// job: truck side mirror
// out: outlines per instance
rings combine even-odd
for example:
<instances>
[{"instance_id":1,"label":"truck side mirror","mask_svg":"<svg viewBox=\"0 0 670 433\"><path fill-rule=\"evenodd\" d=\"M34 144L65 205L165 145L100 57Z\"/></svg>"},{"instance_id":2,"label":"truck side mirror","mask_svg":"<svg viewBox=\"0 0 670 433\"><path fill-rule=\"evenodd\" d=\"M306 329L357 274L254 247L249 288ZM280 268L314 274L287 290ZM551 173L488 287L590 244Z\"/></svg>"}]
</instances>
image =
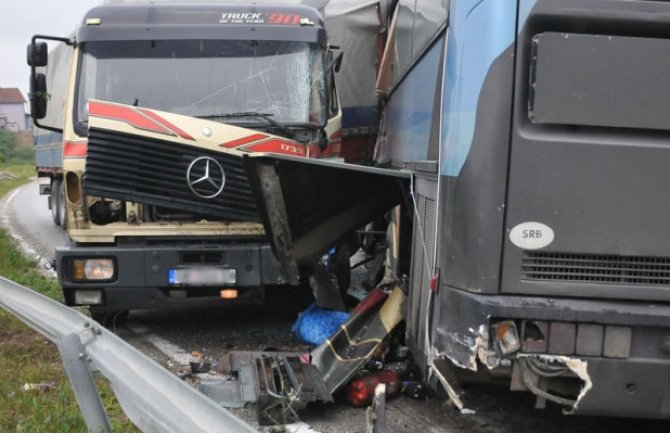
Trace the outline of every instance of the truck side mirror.
<instances>
[{"instance_id":1,"label":"truck side mirror","mask_svg":"<svg viewBox=\"0 0 670 433\"><path fill-rule=\"evenodd\" d=\"M47 111L47 104L49 97L47 90L46 76L42 73L37 73L36 67L45 67L48 62L48 47L46 42L37 42L38 39L62 42L71 47L75 47L77 42L73 39L43 35L35 35L31 38L31 42L27 48L27 62L30 67L30 76L29 80L30 92L29 99L31 115L34 125L40 128L59 133L63 133L63 128L47 125L40 124L38 120L46 117Z\"/></svg>"},{"instance_id":2,"label":"truck side mirror","mask_svg":"<svg viewBox=\"0 0 670 433\"><path fill-rule=\"evenodd\" d=\"M30 84L30 95L29 95L31 115L34 119L42 119L46 116L48 95L47 90L46 77L43 73L39 73L31 77Z\"/></svg>"},{"instance_id":3,"label":"truck side mirror","mask_svg":"<svg viewBox=\"0 0 670 433\"><path fill-rule=\"evenodd\" d=\"M27 62L29 66L39 67L43 67L47 65L48 59L47 42L33 42L27 45Z\"/></svg>"}]
</instances>

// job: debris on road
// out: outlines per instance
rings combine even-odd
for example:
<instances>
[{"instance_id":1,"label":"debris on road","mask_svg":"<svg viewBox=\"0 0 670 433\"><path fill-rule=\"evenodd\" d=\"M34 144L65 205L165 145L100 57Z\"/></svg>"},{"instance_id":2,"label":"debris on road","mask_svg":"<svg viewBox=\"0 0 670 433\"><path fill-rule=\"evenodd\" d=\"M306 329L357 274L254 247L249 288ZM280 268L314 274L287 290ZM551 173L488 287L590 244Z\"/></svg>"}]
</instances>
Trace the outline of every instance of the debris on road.
<instances>
[{"instance_id":1,"label":"debris on road","mask_svg":"<svg viewBox=\"0 0 670 433\"><path fill-rule=\"evenodd\" d=\"M390 397L402 392L416 399L425 398L426 388L419 380L419 373L406 348L393 332L402 319L402 311L405 295L400 287L388 286L374 289L350 313L325 309L315 303L301 313L292 330L300 340L318 346L309 353L269 351L230 351L218 360L217 367L208 374L199 374L199 390L226 408L239 408L255 402L259 425L285 424L299 421L299 412L312 402L332 403L338 391L349 384L344 396L353 406L364 407L372 403L375 387L382 382ZM195 374L206 361L205 356L190 364Z\"/></svg>"},{"instance_id":2,"label":"debris on road","mask_svg":"<svg viewBox=\"0 0 670 433\"><path fill-rule=\"evenodd\" d=\"M389 350L367 363L358 375L349 384L345 393L347 399L352 406L357 407L368 406L372 401L375 388L381 383L386 385L387 397L392 397L402 394L416 400L426 400L428 393L428 386L419 380L421 375L416 365L402 345L394 346L392 342Z\"/></svg>"},{"instance_id":3,"label":"debris on road","mask_svg":"<svg viewBox=\"0 0 670 433\"><path fill-rule=\"evenodd\" d=\"M386 396L388 395L387 384L381 383L375 387L374 391L373 404L367 409L366 414L367 424L366 429L366 433L402 433L398 430L393 428L387 427L386 420Z\"/></svg>"},{"instance_id":4,"label":"debris on road","mask_svg":"<svg viewBox=\"0 0 670 433\"><path fill-rule=\"evenodd\" d=\"M22 387L23 392L44 392L56 389L58 383L54 382L40 383L25 383Z\"/></svg>"},{"instance_id":5,"label":"debris on road","mask_svg":"<svg viewBox=\"0 0 670 433\"><path fill-rule=\"evenodd\" d=\"M348 318L349 314L345 312L331 310L319 307L317 304L313 304L300 314L292 329L299 341L314 346L319 346L330 336L336 332L339 328Z\"/></svg>"},{"instance_id":6,"label":"debris on road","mask_svg":"<svg viewBox=\"0 0 670 433\"><path fill-rule=\"evenodd\" d=\"M348 320L341 326L339 330L311 352L312 362L321 374L325 383L327 391L332 394L343 386L347 384L375 354L388 334L392 331L402 318L402 307L406 296L398 286L387 292L379 288L374 289L352 312Z\"/></svg>"},{"instance_id":7,"label":"debris on road","mask_svg":"<svg viewBox=\"0 0 670 433\"><path fill-rule=\"evenodd\" d=\"M249 381L249 375L244 373L240 375L238 380L232 379L208 379L201 382L198 388L199 390L220 405L229 408L239 408L243 407L247 404L256 400L257 394L253 388L254 384Z\"/></svg>"},{"instance_id":8,"label":"debris on road","mask_svg":"<svg viewBox=\"0 0 670 433\"><path fill-rule=\"evenodd\" d=\"M304 409L308 403L317 401L326 402L332 402L333 398L327 391L319 373L314 366L301 363L299 356L287 357L282 355L276 356L269 356L265 355L256 359L257 370L259 377L259 387L260 393L258 403L258 413L260 425L283 424L298 421L299 417L296 411Z\"/></svg>"},{"instance_id":9,"label":"debris on road","mask_svg":"<svg viewBox=\"0 0 670 433\"><path fill-rule=\"evenodd\" d=\"M380 384L385 384L384 388L388 397L399 395L401 383L398 376L395 372L385 369L374 372L370 372L350 382L345 393L347 400L353 407L364 407L370 405L373 400L375 391Z\"/></svg>"},{"instance_id":10,"label":"debris on road","mask_svg":"<svg viewBox=\"0 0 670 433\"><path fill-rule=\"evenodd\" d=\"M205 373L209 372L211 368L211 363L208 361L204 360L200 360L198 361L194 361L190 362L191 373L195 374L200 373Z\"/></svg>"},{"instance_id":11,"label":"debris on road","mask_svg":"<svg viewBox=\"0 0 670 433\"><path fill-rule=\"evenodd\" d=\"M424 382L412 381L403 381L401 387L401 393L415 400L426 400L428 393L428 386Z\"/></svg>"},{"instance_id":12,"label":"debris on road","mask_svg":"<svg viewBox=\"0 0 670 433\"><path fill-rule=\"evenodd\" d=\"M272 352L253 352L231 351L219 361L219 373L224 374L227 379L203 381L200 385L200 390L223 406L230 408L241 407L248 403L256 402L259 424L263 425L284 424L300 420L297 411L304 409L311 401L332 402L333 398L326 390L320 375L315 366L303 362L302 353Z\"/></svg>"}]
</instances>

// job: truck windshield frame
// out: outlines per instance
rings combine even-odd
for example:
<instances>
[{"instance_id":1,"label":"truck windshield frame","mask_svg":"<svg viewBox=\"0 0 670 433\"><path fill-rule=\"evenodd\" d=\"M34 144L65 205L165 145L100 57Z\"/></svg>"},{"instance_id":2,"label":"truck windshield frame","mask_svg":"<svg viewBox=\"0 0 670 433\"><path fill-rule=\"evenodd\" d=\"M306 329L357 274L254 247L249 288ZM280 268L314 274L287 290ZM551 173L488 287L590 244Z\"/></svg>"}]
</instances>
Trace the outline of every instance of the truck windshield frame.
<instances>
[{"instance_id":1,"label":"truck windshield frame","mask_svg":"<svg viewBox=\"0 0 670 433\"><path fill-rule=\"evenodd\" d=\"M93 99L138 106L195 117L221 117L219 121L247 127L267 127L267 123L253 117L225 118L226 114L244 111L270 113L274 120L288 126L314 129L325 126L327 119L327 103L325 71L325 50L319 44L295 41L239 40L137 40L133 41L103 41L87 42L80 45L74 112L75 125L78 133L85 136L88 118L87 101Z\"/></svg>"}]
</instances>

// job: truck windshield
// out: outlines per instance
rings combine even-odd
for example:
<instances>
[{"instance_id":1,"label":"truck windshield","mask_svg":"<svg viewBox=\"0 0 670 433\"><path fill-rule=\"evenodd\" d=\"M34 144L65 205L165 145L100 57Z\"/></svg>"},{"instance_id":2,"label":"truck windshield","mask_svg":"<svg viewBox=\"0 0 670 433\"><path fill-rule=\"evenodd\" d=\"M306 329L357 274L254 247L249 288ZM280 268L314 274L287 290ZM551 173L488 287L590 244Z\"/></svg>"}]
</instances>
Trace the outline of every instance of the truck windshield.
<instances>
[{"instance_id":1,"label":"truck windshield","mask_svg":"<svg viewBox=\"0 0 670 433\"><path fill-rule=\"evenodd\" d=\"M243 112L267 113L273 120L288 125L320 126L325 123L326 114L324 64L323 50L313 43L287 41L221 40L145 40L139 41L120 41L88 42L82 45L76 112L79 125L88 121L87 100L95 99L145 107L197 117L220 117L221 121L229 123L268 125L257 117L224 117L228 114Z\"/></svg>"}]
</instances>

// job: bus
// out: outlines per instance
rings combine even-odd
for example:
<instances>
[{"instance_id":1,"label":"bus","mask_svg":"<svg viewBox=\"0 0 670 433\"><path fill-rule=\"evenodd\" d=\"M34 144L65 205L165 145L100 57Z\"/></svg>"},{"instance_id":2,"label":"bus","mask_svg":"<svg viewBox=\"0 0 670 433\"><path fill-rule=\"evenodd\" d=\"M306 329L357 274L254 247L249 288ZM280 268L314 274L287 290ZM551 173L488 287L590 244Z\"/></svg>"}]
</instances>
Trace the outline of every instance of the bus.
<instances>
[{"instance_id":1,"label":"bus","mask_svg":"<svg viewBox=\"0 0 670 433\"><path fill-rule=\"evenodd\" d=\"M431 385L445 388L455 403L463 408L463 392L470 379L504 381L513 390L535 394L537 408L555 404L572 414L652 418L670 417L670 231L670 205L664 192L670 185L670 57L670 5L666 2L605 0L453 0L397 1L392 12L376 88L385 98L374 156L376 169L250 155L259 179L275 177L281 184L286 205L281 208L288 222L270 221L265 230L283 236L272 246L285 263L301 256L308 246L325 245L365 218L390 218L386 276L393 274L408 296L404 312L406 342ZM310 183L341 185L337 197L322 198L307 191L321 189ZM298 195L320 212L311 220L293 204ZM286 182L294 176L304 179L302 186ZM262 171L273 164L277 167L271 177Z\"/></svg>"}]
</instances>

